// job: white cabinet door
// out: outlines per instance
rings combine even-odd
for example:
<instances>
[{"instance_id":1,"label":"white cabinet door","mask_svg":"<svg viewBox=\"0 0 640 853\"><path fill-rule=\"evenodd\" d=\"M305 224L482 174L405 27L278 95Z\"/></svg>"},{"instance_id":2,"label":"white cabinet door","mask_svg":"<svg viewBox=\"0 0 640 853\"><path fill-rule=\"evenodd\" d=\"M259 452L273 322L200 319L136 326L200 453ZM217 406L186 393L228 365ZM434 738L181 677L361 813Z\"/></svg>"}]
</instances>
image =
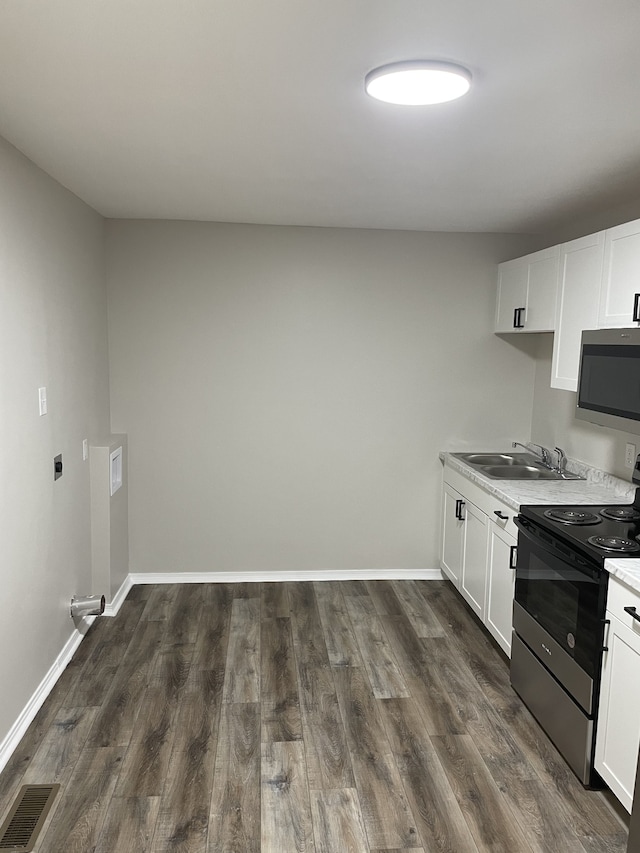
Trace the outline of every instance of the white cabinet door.
<instances>
[{"instance_id":1,"label":"white cabinet door","mask_svg":"<svg viewBox=\"0 0 640 853\"><path fill-rule=\"evenodd\" d=\"M556 300L558 280L559 246L555 246L499 265L495 329L496 333L553 331L555 326Z\"/></svg>"},{"instance_id":2,"label":"white cabinet door","mask_svg":"<svg viewBox=\"0 0 640 853\"><path fill-rule=\"evenodd\" d=\"M519 326L519 315L523 320L526 309L527 287L528 281L528 265L526 257L504 262L498 266L498 284L496 312L495 332L501 333L517 331Z\"/></svg>"},{"instance_id":3,"label":"white cabinet door","mask_svg":"<svg viewBox=\"0 0 640 853\"><path fill-rule=\"evenodd\" d=\"M443 476L441 540L440 563L443 572L454 584L474 612L493 635L506 654L510 655L513 600L515 573L512 568L512 546L516 545L518 531L513 521L517 511L483 490L480 486L468 480L461 474L445 465Z\"/></svg>"},{"instance_id":4,"label":"white cabinet door","mask_svg":"<svg viewBox=\"0 0 640 853\"><path fill-rule=\"evenodd\" d=\"M489 524L488 584L486 625L505 653L510 657L512 628L514 590L515 586L515 551L517 540L494 521Z\"/></svg>"},{"instance_id":5,"label":"white cabinet door","mask_svg":"<svg viewBox=\"0 0 640 853\"><path fill-rule=\"evenodd\" d=\"M488 520L486 515L471 503L467 503L463 511L465 528L461 584L460 591L478 617L484 622L486 611L487 563L488 549Z\"/></svg>"},{"instance_id":6,"label":"white cabinet door","mask_svg":"<svg viewBox=\"0 0 640 853\"><path fill-rule=\"evenodd\" d=\"M559 282L551 377L551 387L573 391L577 390L582 330L598 328L598 310L604 257L605 231L566 243L560 247Z\"/></svg>"},{"instance_id":7,"label":"white cabinet door","mask_svg":"<svg viewBox=\"0 0 640 853\"><path fill-rule=\"evenodd\" d=\"M598 322L600 328L631 326L638 321L640 306L640 219L606 230L605 243L604 268Z\"/></svg>"},{"instance_id":8,"label":"white cabinet door","mask_svg":"<svg viewBox=\"0 0 640 853\"><path fill-rule=\"evenodd\" d=\"M555 327L556 301L558 282L559 246L555 246L528 256L528 281L526 310L524 318L524 331L553 331Z\"/></svg>"},{"instance_id":9,"label":"white cabinet door","mask_svg":"<svg viewBox=\"0 0 640 853\"><path fill-rule=\"evenodd\" d=\"M441 568L459 590L462 571L464 536L464 522L461 517L464 503L462 496L448 484L444 482L443 487L442 520L441 559Z\"/></svg>"},{"instance_id":10,"label":"white cabinet door","mask_svg":"<svg viewBox=\"0 0 640 853\"><path fill-rule=\"evenodd\" d=\"M640 630L624 624L611 612L607 610L607 617L610 621L607 643L608 651L604 653L595 760L595 767L625 808L631 812L640 739Z\"/></svg>"}]
</instances>

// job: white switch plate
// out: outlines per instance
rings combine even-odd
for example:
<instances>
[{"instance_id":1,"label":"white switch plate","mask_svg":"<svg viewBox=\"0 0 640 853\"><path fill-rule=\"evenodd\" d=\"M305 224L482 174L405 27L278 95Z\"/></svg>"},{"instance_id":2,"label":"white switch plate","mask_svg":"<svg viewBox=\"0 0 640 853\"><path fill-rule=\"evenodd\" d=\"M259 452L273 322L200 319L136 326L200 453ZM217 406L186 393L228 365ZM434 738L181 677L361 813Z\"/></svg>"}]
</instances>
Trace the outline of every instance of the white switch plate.
<instances>
[{"instance_id":1,"label":"white switch plate","mask_svg":"<svg viewBox=\"0 0 640 853\"><path fill-rule=\"evenodd\" d=\"M82 446L82 455L83 461L87 461L89 454L88 443L88 439L83 439Z\"/></svg>"},{"instance_id":2,"label":"white switch plate","mask_svg":"<svg viewBox=\"0 0 640 853\"><path fill-rule=\"evenodd\" d=\"M41 387L38 389L39 401L39 415L42 416L47 414L47 396L46 387Z\"/></svg>"},{"instance_id":3,"label":"white switch plate","mask_svg":"<svg viewBox=\"0 0 640 853\"><path fill-rule=\"evenodd\" d=\"M633 468L636 460L636 446L631 443L627 443L625 451L625 467L629 468Z\"/></svg>"}]
</instances>

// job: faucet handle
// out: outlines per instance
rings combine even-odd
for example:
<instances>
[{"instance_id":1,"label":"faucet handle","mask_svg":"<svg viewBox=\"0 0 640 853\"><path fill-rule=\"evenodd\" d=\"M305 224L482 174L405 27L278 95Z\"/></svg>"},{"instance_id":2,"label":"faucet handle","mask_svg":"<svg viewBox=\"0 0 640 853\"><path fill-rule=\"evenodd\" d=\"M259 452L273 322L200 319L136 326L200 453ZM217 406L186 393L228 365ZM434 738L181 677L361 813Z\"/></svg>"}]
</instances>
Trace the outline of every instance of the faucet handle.
<instances>
[{"instance_id":1,"label":"faucet handle","mask_svg":"<svg viewBox=\"0 0 640 853\"><path fill-rule=\"evenodd\" d=\"M553 448L557 455L557 467L560 472L564 471L566 463L566 455L563 449L557 446Z\"/></svg>"}]
</instances>

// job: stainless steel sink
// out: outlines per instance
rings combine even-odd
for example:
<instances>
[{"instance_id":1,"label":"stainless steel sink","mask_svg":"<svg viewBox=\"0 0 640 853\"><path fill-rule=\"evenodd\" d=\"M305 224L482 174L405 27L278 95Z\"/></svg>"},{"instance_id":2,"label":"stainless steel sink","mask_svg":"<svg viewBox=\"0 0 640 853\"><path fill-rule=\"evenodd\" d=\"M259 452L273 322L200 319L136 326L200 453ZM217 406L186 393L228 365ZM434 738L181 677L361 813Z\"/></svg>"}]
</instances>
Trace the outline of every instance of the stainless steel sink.
<instances>
[{"instance_id":1,"label":"stainless steel sink","mask_svg":"<svg viewBox=\"0 0 640 853\"><path fill-rule=\"evenodd\" d=\"M534 465L509 465L505 466L499 465L497 466L479 466L487 477L498 479L537 479L554 480L563 479L559 472L553 471L542 466Z\"/></svg>"},{"instance_id":2,"label":"stainless steel sink","mask_svg":"<svg viewBox=\"0 0 640 853\"><path fill-rule=\"evenodd\" d=\"M469 464L476 466L498 466L527 465L537 463L536 457L532 454L516 453L518 454L502 453L491 454L487 453L455 453L453 455L465 461Z\"/></svg>"},{"instance_id":3,"label":"stainless steel sink","mask_svg":"<svg viewBox=\"0 0 640 853\"><path fill-rule=\"evenodd\" d=\"M526 480L584 480L581 476L567 472L558 472L545 467L534 454L505 452L507 453L453 453L452 455L469 465L491 479Z\"/></svg>"}]
</instances>

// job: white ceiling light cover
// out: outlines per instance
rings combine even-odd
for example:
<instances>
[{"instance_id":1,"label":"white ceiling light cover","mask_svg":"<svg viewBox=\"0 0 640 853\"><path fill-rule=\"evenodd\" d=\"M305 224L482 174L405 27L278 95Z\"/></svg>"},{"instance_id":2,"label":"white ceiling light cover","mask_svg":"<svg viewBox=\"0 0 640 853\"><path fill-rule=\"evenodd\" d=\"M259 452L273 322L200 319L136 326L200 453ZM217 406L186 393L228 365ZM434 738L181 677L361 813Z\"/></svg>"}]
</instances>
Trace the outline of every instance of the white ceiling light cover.
<instances>
[{"instance_id":1,"label":"white ceiling light cover","mask_svg":"<svg viewBox=\"0 0 640 853\"><path fill-rule=\"evenodd\" d=\"M365 79L365 89L370 96L388 103L411 106L418 106L442 103L461 97L469 91L471 83L471 75L468 70L457 64L431 61L408 61L395 63L379 67L368 73Z\"/></svg>"}]
</instances>

